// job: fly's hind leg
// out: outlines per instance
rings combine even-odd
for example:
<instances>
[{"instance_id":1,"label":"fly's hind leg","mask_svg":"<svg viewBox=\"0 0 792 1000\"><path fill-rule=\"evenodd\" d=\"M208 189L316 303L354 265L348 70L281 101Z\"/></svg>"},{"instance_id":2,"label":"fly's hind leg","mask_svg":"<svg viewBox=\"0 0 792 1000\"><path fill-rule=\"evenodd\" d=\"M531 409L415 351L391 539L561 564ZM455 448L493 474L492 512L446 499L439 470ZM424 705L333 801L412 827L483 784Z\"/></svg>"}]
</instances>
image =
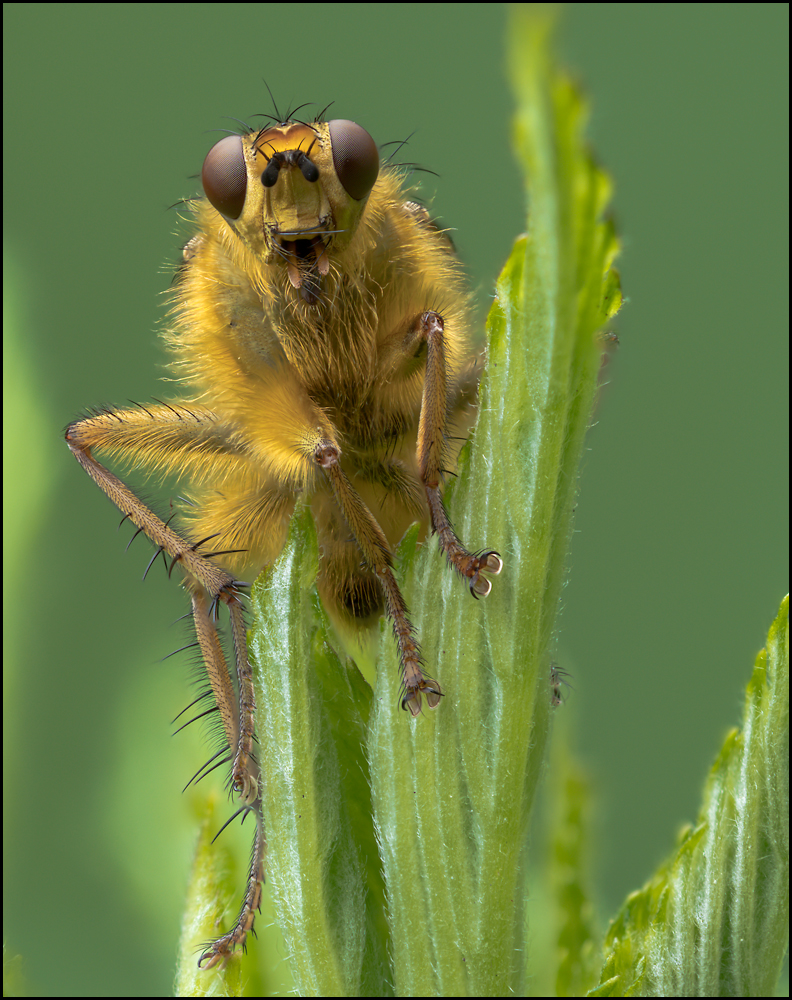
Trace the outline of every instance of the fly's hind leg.
<instances>
[{"instance_id":1,"label":"fly's hind leg","mask_svg":"<svg viewBox=\"0 0 792 1000\"><path fill-rule=\"evenodd\" d=\"M240 583L210 560L209 556L224 554L200 551L210 539L194 544L184 539L144 504L130 488L93 457L92 450L103 449L126 458L154 459L164 466L178 457L189 471L191 453L200 453L201 445L219 447L224 443L212 414L195 409L181 411L173 407L161 405L147 409L114 411L86 418L68 426L66 433L67 443L80 465L128 519L147 535L171 561L171 569L178 564L185 574L189 589L195 594L201 591L210 596L215 610L221 602L228 607L234 644L240 703L238 722L231 745L233 751L232 784L246 804L254 803L258 796L258 777L252 760L253 724L255 709L242 613ZM208 619L199 613L196 618L196 629L215 696L223 692L224 686L217 678L222 671L228 672L217 640L211 641L206 623Z\"/></svg>"},{"instance_id":2,"label":"fly's hind leg","mask_svg":"<svg viewBox=\"0 0 792 1000\"><path fill-rule=\"evenodd\" d=\"M252 811L256 817L256 830L249 877L242 907L232 930L206 949L200 959L205 968L215 964L244 943L259 905L263 878L264 841L259 766L253 753L255 704L241 600L241 584L209 558L229 553L203 551L209 539L192 545L149 509L127 485L92 457L93 448L163 466L177 463L189 471L192 456L201 454L201 446L214 449L214 461L233 461L234 456L224 449L227 442L213 415L194 406L190 411L162 405L148 409L113 411L89 417L70 425L66 432L66 441L79 463L114 504L170 559L171 569L178 564L183 570L191 597L196 634L229 749L231 783L243 802L242 811ZM239 701L234 705L234 690L217 632L216 621L219 604L226 604L230 619ZM208 772L204 765L192 781Z\"/></svg>"},{"instance_id":3,"label":"fly's hind leg","mask_svg":"<svg viewBox=\"0 0 792 1000\"><path fill-rule=\"evenodd\" d=\"M254 731L255 699L251 669L247 655L244 622L239 597L228 603L228 608L235 654L239 692L236 707L233 687L215 623L218 598L213 599L211 611L205 593L195 588L192 593L192 609L196 635L229 750L229 757L222 761L231 763L232 782L245 804L250 804L258 798L259 783L259 768L251 749L252 741L240 738L242 731ZM207 772L203 767L192 781ZM234 776L242 776L239 785Z\"/></svg>"},{"instance_id":4,"label":"fly's hind leg","mask_svg":"<svg viewBox=\"0 0 792 1000\"><path fill-rule=\"evenodd\" d=\"M199 959L198 964L200 968L205 970L227 960L238 947L245 951L247 937L253 930L256 913L260 910L262 887L264 880L264 862L266 851L266 842L263 822L261 798L246 809L255 815L256 826L245 893L239 913L230 931L208 944Z\"/></svg>"},{"instance_id":5,"label":"fly's hind leg","mask_svg":"<svg viewBox=\"0 0 792 1000\"><path fill-rule=\"evenodd\" d=\"M443 318L436 312L426 311L418 317L412 332L415 337L425 340L427 347L426 369L418 436L418 464L428 503L433 533L437 534L440 546L450 563L468 582L471 594L476 599L486 596L491 591L491 582L483 573L498 575L503 565L500 554L490 550L474 554L464 547L453 530L442 500L440 486L443 469L443 454L447 425L448 402Z\"/></svg>"},{"instance_id":6,"label":"fly's hind leg","mask_svg":"<svg viewBox=\"0 0 792 1000\"><path fill-rule=\"evenodd\" d=\"M243 659L247 667L239 675L238 710L234 705L234 690L216 628L216 600L210 606L204 591L194 590L192 594L192 608L197 637L230 753L221 763L232 761L232 773L247 773L249 789L258 792L255 801L246 803L225 825L242 813L253 813L256 825L247 881L240 911L230 931L208 944L197 961L200 968L208 969L225 960L240 946L244 951L248 933L252 932L256 913L260 908L266 846L260 790L259 764L252 754L241 760L239 735L243 719L252 731L254 724L253 713L255 709L252 679L247 659L244 624L239 604L228 605L236 659ZM216 766L211 760L190 781L200 780L207 772L208 765Z\"/></svg>"}]
</instances>

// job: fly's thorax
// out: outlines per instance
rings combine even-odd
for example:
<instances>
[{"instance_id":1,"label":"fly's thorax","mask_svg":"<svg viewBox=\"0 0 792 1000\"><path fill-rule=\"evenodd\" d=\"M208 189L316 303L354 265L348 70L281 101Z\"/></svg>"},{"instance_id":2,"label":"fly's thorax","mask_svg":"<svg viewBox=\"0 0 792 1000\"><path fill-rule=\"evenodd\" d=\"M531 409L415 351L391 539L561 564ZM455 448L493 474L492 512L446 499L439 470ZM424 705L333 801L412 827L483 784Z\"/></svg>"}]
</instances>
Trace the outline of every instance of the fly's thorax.
<instances>
[{"instance_id":1,"label":"fly's thorax","mask_svg":"<svg viewBox=\"0 0 792 1000\"><path fill-rule=\"evenodd\" d=\"M427 343L418 335L420 316L431 304L445 317L444 343L449 412L454 410L469 358L469 296L461 269L447 239L405 200L406 195L399 172L383 169L370 195L352 244L341 258L354 266L328 274L322 299L310 306L287 279L282 266L263 264L230 229L222 217L204 199L194 205L198 235L188 242L173 295L172 324L165 334L175 362L174 375L199 387L206 402L238 412L240 399L255 388L269 399L280 395L286 384L294 397L306 395L329 415L341 434L361 443L386 439L417 427L427 358Z\"/></svg>"},{"instance_id":2,"label":"fly's thorax","mask_svg":"<svg viewBox=\"0 0 792 1000\"><path fill-rule=\"evenodd\" d=\"M410 199L401 170L385 167L380 172L377 150L369 134L350 121L308 123L292 123L222 140L208 153L202 174L207 198L193 204L199 233L188 243L174 296L174 324L167 333L179 378L201 388L204 399L238 413L249 389L272 400L287 386L294 397L306 398L330 415L340 432L361 443L386 439L417 427L428 348L420 333L422 312L432 308L445 317L444 351L449 410L454 410L463 369L469 357L469 296L464 275L448 236L432 221L427 210Z\"/></svg>"}]
</instances>

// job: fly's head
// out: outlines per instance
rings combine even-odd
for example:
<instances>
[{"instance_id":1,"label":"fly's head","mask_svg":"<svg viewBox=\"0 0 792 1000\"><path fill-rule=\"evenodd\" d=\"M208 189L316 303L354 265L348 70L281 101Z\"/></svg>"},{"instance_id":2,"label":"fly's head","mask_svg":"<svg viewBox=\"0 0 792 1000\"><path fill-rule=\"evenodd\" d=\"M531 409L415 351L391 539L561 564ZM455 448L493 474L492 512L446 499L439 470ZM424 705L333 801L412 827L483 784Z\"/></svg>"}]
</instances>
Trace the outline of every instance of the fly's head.
<instances>
[{"instance_id":1,"label":"fly's head","mask_svg":"<svg viewBox=\"0 0 792 1000\"><path fill-rule=\"evenodd\" d=\"M313 305L320 299L322 280L328 273L333 257L349 246L379 172L379 154L373 139L362 127L349 120L337 119L309 124L289 122L246 135L231 135L221 140L209 151L202 169L202 184L209 202L221 214L230 228L263 263L282 267L307 304Z\"/></svg>"}]
</instances>

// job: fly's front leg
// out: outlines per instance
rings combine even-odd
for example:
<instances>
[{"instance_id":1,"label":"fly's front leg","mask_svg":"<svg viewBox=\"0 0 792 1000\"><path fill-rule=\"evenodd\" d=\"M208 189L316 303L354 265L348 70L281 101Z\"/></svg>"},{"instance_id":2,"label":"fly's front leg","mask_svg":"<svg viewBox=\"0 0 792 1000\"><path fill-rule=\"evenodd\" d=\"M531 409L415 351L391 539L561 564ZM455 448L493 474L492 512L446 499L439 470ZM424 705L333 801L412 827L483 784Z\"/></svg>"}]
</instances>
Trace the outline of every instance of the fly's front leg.
<instances>
[{"instance_id":1,"label":"fly's front leg","mask_svg":"<svg viewBox=\"0 0 792 1000\"><path fill-rule=\"evenodd\" d=\"M454 568L469 581L470 592L475 599L490 593L491 583L482 573L486 572L496 576L501 571L503 564L499 554L493 551L472 553L465 548L456 535L447 516L440 492L448 408L443 319L437 312L427 311L419 316L412 332L414 336L424 339L427 346L427 359L418 437L418 459L420 475L427 497L433 532L437 534L441 548Z\"/></svg>"},{"instance_id":2,"label":"fly's front leg","mask_svg":"<svg viewBox=\"0 0 792 1000\"><path fill-rule=\"evenodd\" d=\"M231 781L245 804L252 804L258 799L258 771L252 752L255 708L251 675L247 654L239 582L198 551L201 545L186 541L147 507L127 485L92 457L92 447L131 453L136 428L148 451L154 450L159 436L161 448L177 451L176 441L195 445L208 437L207 421L185 419L169 406L170 420L159 409L120 411L87 418L70 425L66 433L67 443L81 466L127 518L148 536L163 553L171 558L171 568L178 563L185 573L193 598L193 613L197 636L233 758ZM232 628L239 693L239 712L229 707L230 679L213 620L219 602L227 605ZM213 614L207 614L207 597ZM174 413L184 426L176 424Z\"/></svg>"},{"instance_id":3,"label":"fly's front leg","mask_svg":"<svg viewBox=\"0 0 792 1000\"><path fill-rule=\"evenodd\" d=\"M340 452L336 444L328 440L322 440L315 445L314 460L323 470L330 484L335 499L351 532L362 552L366 561L376 575L384 591L386 607L398 645L403 678L402 683L402 706L416 716L421 712L422 696L426 697L427 703L431 709L439 704L442 692L438 683L424 674L418 645L414 637L414 628L409 619L406 605L392 570L392 555L385 535L374 517L341 468L338 461Z\"/></svg>"}]
</instances>

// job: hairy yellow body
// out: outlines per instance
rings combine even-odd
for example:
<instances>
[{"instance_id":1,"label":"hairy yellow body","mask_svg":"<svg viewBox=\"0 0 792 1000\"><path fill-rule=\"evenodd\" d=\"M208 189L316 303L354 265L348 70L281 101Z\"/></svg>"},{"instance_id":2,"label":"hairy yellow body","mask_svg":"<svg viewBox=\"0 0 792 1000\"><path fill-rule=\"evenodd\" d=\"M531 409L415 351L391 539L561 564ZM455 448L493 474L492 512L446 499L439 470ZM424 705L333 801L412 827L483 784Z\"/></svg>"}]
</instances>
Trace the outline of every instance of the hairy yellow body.
<instances>
[{"instance_id":1,"label":"hairy yellow body","mask_svg":"<svg viewBox=\"0 0 792 1000\"><path fill-rule=\"evenodd\" d=\"M374 140L354 122L337 120L313 123L289 122L222 140L207 154L202 177L207 198L191 202L197 232L184 248L166 340L173 355L172 376L181 388L177 400L92 415L68 427L67 440L79 462L120 509L183 571L192 602L196 632L227 743L232 785L258 820L254 856L242 910L233 929L206 949L201 961L212 966L244 942L260 898L264 840L257 760L253 752L255 708L238 579L276 559L283 546L290 514L299 495L311 503L322 555L318 584L323 601L337 625L355 628L374 621L385 607L399 645L403 674L403 705L417 716L423 701L435 708L443 692L424 672L407 611L391 568L391 549L412 521L421 520L435 531L450 563L469 581L472 596L485 596L491 585L482 572L499 573L502 564L496 553L471 554L460 544L447 520L440 495L443 473L457 458L447 434L450 417L464 427L475 393L469 334L469 297L450 242L419 205L407 199L399 171L381 166ZM153 472L179 474L191 491L183 532L162 521L93 456L95 451ZM235 681L229 672L215 626L219 603L228 606L235 654Z\"/></svg>"},{"instance_id":2,"label":"hairy yellow body","mask_svg":"<svg viewBox=\"0 0 792 1000\"><path fill-rule=\"evenodd\" d=\"M188 259L179 288L175 327L168 339L176 357L176 369L189 385L195 402L224 417L223 437L234 445L218 494L216 453L210 450L210 488L196 497L197 537L221 531L221 548L245 548L248 554L229 558L231 572L241 572L248 556L259 566L275 557L282 547L296 491L312 495L324 559L321 576L335 582L322 593L331 610L354 599L354 577L360 573L360 553L332 503L327 503L328 485L313 457L317 437L338 442L341 466L379 521L390 543L395 544L412 521L426 518L426 505L417 470L416 443L425 368L423 341L409 343L413 319L430 306L445 319L446 372L448 401L452 403L469 357L466 290L446 237L432 228L419 206L407 207L396 173L381 172L353 240L331 263L319 307L307 304L296 293L281 267L262 264L205 201L196 207L201 234L188 244ZM190 458L179 467L190 470ZM340 575L340 563L350 568Z\"/></svg>"}]
</instances>

